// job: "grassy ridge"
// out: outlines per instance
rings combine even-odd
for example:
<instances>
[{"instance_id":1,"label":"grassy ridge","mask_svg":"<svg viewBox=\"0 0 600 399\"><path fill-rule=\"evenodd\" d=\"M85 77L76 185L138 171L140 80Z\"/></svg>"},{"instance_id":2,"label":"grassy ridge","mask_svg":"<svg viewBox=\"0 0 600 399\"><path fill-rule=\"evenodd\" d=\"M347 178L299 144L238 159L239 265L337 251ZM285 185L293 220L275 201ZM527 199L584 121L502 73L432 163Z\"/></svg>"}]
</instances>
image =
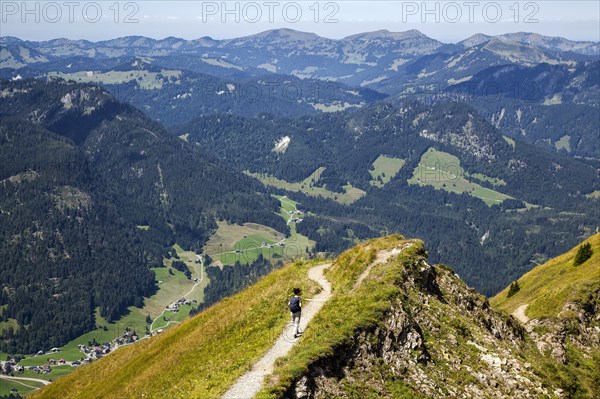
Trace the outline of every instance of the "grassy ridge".
<instances>
[{"instance_id":1,"label":"grassy ridge","mask_svg":"<svg viewBox=\"0 0 600 399\"><path fill-rule=\"evenodd\" d=\"M216 399L272 345L287 321L286 301L292 285L299 285L310 298L318 289L306 276L306 270L316 262L296 262L270 274L248 289L219 303L179 326L157 337L120 350L100 361L84 367L35 394L32 398L100 398L109 397L189 398ZM333 295L307 328L303 337L287 356L277 361L276 370L256 398L275 399L287 390L295 379L307 372L309 365L333 353L337 348L353 339L357 330L378 326L391 304L403 291L398 282L406 278L406 273L414 272L419 261L426 257L423 243L418 240L404 240L399 234L362 243L339 256L326 273L333 289ZM528 299L535 310L537 300L546 306L544 315L556 315L566 300L575 300L600 284L599 265L600 233L589 239L594 251L593 257L575 269L571 263L578 247L538 268L521 278L521 291L508 300L498 301L508 311ZM593 381L598 354L590 358L567 346L568 357L579 366L561 365L537 351L533 343L522 348L521 356L534 365L535 373L543 376L545 380L570 392L593 392ZM444 328L451 326L457 337L462 330L477 331L468 320L452 315L438 318ZM355 283L379 255L377 251L405 247L401 253L373 266L367 276L358 287L354 288ZM411 389L400 385L387 389L397 397L416 398ZM480 354L473 351L473 358L460 358L469 363L478 363ZM437 334L430 341L431 354L435 352ZM476 351L467 345L466 350Z\"/></svg>"},{"instance_id":2,"label":"grassy ridge","mask_svg":"<svg viewBox=\"0 0 600 399\"><path fill-rule=\"evenodd\" d=\"M83 367L34 394L31 398L136 398L143 397L156 399L165 398L217 398L269 348L281 332L288 319L286 303L292 286L300 286L308 297L314 295L317 290L316 284L307 278L306 270L317 262L313 261L290 264L270 274L251 287L219 303L180 325L156 337L119 350L101 360Z\"/></svg>"},{"instance_id":3,"label":"grassy ridge","mask_svg":"<svg viewBox=\"0 0 600 399\"><path fill-rule=\"evenodd\" d=\"M577 302L589 298L591 293L600 289L600 234L596 234L585 241L591 244L593 251L592 257L577 267L572 264L580 245L532 270L519 279L520 290L508 299L509 286L489 301L495 309L513 313L518 306L529 304L525 312L528 317L550 322L551 327L556 321L560 327L572 332L577 330L579 322L577 313L563 310L564 304ZM524 354L540 375L554 386L560 387L567 393L566 397L579 398L600 397L600 349L592 347L582 351L579 345L573 343L573 333L566 338L564 345L566 362L558 362L549 355L541 353L533 349L527 350ZM552 330L545 325L537 329L538 334L550 333Z\"/></svg>"},{"instance_id":4,"label":"grassy ridge","mask_svg":"<svg viewBox=\"0 0 600 399\"><path fill-rule=\"evenodd\" d=\"M392 300L402 291L395 283L406 270L405 266L418 260L423 253L424 247L421 241L415 240L412 247L407 248L394 259L379 264L372 269L369 275L356 290L352 290L353 285L361 274L375 258L376 251L384 248L388 249L403 243L403 238L397 234L380 239L369 241L346 252L337 259L326 274L332 284L334 296L326 303L321 311L317 314L299 342L286 357L278 360L276 371L261 392L256 397L260 399L272 399L277 398L290 387L294 380L308 371L308 366L317 360L332 354L337 346L354 338L355 331L375 325L383 318L385 312L390 308Z\"/></svg>"},{"instance_id":5,"label":"grassy ridge","mask_svg":"<svg viewBox=\"0 0 600 399\"><path fill-rule=\"evenodd\" d=\"M564 254L550 260L544 264L535 268L518 280L520 290L508 299L509 286L489 301L495 308L511 313L520 305L529 304L525 314L530 318L553 317L558 316L565 303L579 300L593 291L600 289L600 234L596 234L585 241L591 243L593 252L592 257L579 266L573 266L573 260L578 249L579 245Z\"/></svg>"},{"instance_id":6,"label":"grassy ridge","mask_svg":"<svg viewBox=\"0 0 600 399\"><path fill-rule=\"evenodd\" d=\"M206 399L217 398L271 346L288 320L286 301L292 286L301 286L307 298L313 296L319 288L306 275L307 269L318 262L295 262L270 274L248 289L219 303L180 325L156 337L119 350L99 361L83 367L34 394L32 398L101 398L112 397L191 398L196 397ZM363 271L375 258L376 250L383 248L390 248L404 241L401 236L395 235L362 244L339 257L327 273L334 290L334 296L312 322L301 342L288 358L279 363L278 384L270 385L266 397L283 388L314 359L328 354L339 343L352 336L356 329L376 323L389 306L391 298L399 292L393 282L403 268L374 267L370 275L356 291L352 287ZM414 259L415 252L424 246L419 240L413 247L401 254L395 266Z\"/></svg>"}]
</instances>

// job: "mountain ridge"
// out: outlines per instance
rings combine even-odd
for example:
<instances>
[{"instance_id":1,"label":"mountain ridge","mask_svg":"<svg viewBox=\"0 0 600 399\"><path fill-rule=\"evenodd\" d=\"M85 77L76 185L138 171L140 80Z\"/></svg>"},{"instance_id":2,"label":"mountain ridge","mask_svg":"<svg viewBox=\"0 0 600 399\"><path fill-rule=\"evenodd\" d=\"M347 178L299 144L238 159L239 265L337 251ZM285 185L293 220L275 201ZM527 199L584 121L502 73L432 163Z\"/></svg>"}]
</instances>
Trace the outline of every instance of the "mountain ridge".
<instances>
[{"instance_id":1,"label":"mountain ridge","mask_svg":"<svg viewBox=\"0 0 600 399\"><path fill-rule=\"evenodd\" d=\"M288 28L281 28L277 29L271 29L245 36L223 39L216 39L209 36L204 36L193 39L186 39L173 36L169 36L162 38L153 38L141 35L129 35L120 37L116 39L104 39L95 41L83 39L69 39L65 37L50 39L43 41L39 41L22 39L16 36L4 36L0 37L0 44L9 44L27 42L48 43L52 41L59 40L66 42L97 43L105 43L115 40L127 38L136 40L141 39L147 39L154 42L162 42L175 40L191 42L203 40L219 42L222 41L229 41L247 37L256 37L265 36L273 33L278 34L284 33L288 35L293 34L307 34L311 37L317 37L334 41L342 41L362 36L381 37L395 37L428 36L417 29L411 29L404 31L391 31L385 28L377 30L354 33L338 39L330 38L316 34L316 33ZM474 45L476 45L495 37L510 41L525 41L534 42L538 40L560 41L564 40L570 43L576 43L593 44L598 42L587 40L574 40L559 36L548 36L536 33L521 31L496 35L490 35L482 33L477 33L454 43L462 45L482 40Z\"/></svg>"},{"instance_id":2,"label":"mountain ridge","mask_svg":"<svg viewBox=\"0 0 600 399\"><path fill-rule=\"evenodd\" d=\"M447 266L430 264L422 241L406 239L396 235L368 241L347 251L335 259L326 274L333 287L333 296L315 317L290 353L279 361L275 374L266 379L264 387L257 397L268 399L309 399L321 397L418 398L460 396L473 399L482 397L563 398L590 397L600 389L590 378L590 364L581 348L572 349L569 356L578 356L576 364L561 361L537 347L526 330L512 317L493 310L487 299L470 288ZM271 346L272 340L256 339L284 328L286 316L273 305L261 291L268 287L270 298L285 302L291 282L281 280L294 275L303 287L308 264L299 261L271 274L247 289L210 308L171 331L133 347L121 349L111 356L78 370L34 394L31 398L78 397L83 393L90 398L102 397L109 393L125 397L182 398L198 396L208 399L216 399ZM226 359L229 351L240 346L249 348L235 365ZM275 329L264 330L263 317L278 319ZM220 321L214 318L241 306L245 310ZM187 345L200 330L207 332L193 345ZM176 348L166 361L161 354L167 347ZM240 342L238 328L243 328L248 337ZM247 322L248 315L253 315L261 327ZM218 337L221 344L217 348L209 343ZM315 294L314 287L306 287L308 297ZM210 375L203 374L207 363L211 365ZM575 333L566 333L566 339L576 338ZM591 309L592 314L598 316L598 309Z\"/></svg>"},{"instance_id":3,"label":"mountain ridge","mask_svg":"<svg viewBox=\"0 0 600 399\"><path fill-rule=\"evenodd\" d=\"M221 40L204 37L199 39L188 40L170 37L161 39L155 39L138 36L129 36L95 42L58 39L43 42L19 41L11 37L0 41L4 47L24 46L39 51L50 57L65 58L79 56L85 56L97 59L128 56L175 56L180 57L192 55L225 60L240 68L260 68L273 72L331 80L335 80L353 85L368 85L379 82L394 75L408 60L441 52L454 52L463 47L459 44L446 44L415 30L400 32L390 32L386 30L359 33L338 39L330 39L313 33L286 29L274 29L247 36ZM590 43L568 41L564 38L564 45L559 49L551 46L531 47L543 57L553 59L557 57L553 52L566 53ZM593 52L587 55L572 53L567 59L599 55ZM0 60L7 65L15 64L7 53ZM524 39L517 43L522 46L531 45L532 41ZM490 40L510 43L494 37ZM475 41L479 45L485 44Z\"/></svg>"}]
</instances>

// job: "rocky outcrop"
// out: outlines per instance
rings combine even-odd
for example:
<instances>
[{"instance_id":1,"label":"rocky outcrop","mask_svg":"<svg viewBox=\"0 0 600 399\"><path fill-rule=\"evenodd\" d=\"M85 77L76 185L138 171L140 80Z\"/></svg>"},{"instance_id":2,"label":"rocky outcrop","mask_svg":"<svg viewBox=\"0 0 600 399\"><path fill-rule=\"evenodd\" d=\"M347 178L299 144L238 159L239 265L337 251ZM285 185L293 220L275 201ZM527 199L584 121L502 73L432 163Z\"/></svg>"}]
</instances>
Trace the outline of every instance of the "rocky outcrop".
<instances>
[{"instance_id":1,"label":"rocky outcrop","mask_svg":"<svg viewBox=\"0 0 600 399\"><path fill-rule=\"evenodd\" d=\"M456 397L465 398L523 398L560 397L562 392L551 387L533 372L532 365L518 355L532 345L525 330L512 317L501 315L490 308L487 299L468 287L447 267L440 265L431 266L421 259L405 271L402 282L398 282L402 293L392 300L384 319L370 328L357 330L352 340L335 348L334 353L311 364L305 374L295 380L283 397L294 399L346 398L365 398L370 397L393 398L403 397L420 398Z\"/></svg>"},{"instance_id":2,"label":"rocky outcrop","mask_svg":"<svg viewBox=\"0 0 600 399\"><path fill-rule=\"evenodd\" d=\"M545 318L532 320L525 325L526 330L536 344L540 353L548 354L562 364L568 364L567 345L573 344L586 358L593 348L600 348L600 289L588 296L584 301L575 303L569 302L565 304L558 318Z\"/></svg>"}]
</instances>

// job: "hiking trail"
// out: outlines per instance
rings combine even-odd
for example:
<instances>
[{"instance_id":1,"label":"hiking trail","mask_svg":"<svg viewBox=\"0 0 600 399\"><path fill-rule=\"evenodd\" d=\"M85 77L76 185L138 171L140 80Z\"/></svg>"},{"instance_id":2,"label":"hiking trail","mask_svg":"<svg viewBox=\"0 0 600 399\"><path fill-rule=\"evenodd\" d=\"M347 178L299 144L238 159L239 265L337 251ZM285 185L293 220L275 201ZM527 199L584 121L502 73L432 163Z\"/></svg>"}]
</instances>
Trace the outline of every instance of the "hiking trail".
<instances>
[{"instance_id":1,"label":"hiking trail","mask_svg":"<svg viewBox=\"0 0 600 399\"><path fill-rule=\"evenodd\" d=\"M356 290L362 283L376 265L387 262L391 256L395 256L401 253L405 249L413 246L413 243L406 243L399 247L395 248L391 250L382 250L378 252L375 261L370 264L361 274L353 286L352 291Z\"/></svg>"},{"instance_id":2,"label":"hiking trail","mask_svg":"<svg viewBox=\"0 0 600 399\"><path fill-rule=\"evenodd\" d=\"M261 390L265 377L273 373L276 359L286 355L296 344L300 338L294 339L294 327L290 321L286 326L284 331L278 338L275 343L257 363L255 363L250 371L240 377L228 390L220 399L251 399ZM322 286L323 290L311 299L303 299L302 314L300 325L300 330L304 332L308 324L330 298L331 296L331 285L324 275L325 270L331 264L322 264L308 269L308 277Z\"/></svg>"},{"instance_id":3,"label":"hiking trail","mask_svg":"<svg viewBox=\"0 0 600 399\"><path fill-rule=\"evenodd\" d=\"M530 304L524 304L515 309L515 310L512 314L513 316L519 320L522 324L526 324L530 319L525 313L526 310L529 305Z\"/></svg>"}]
</instances>

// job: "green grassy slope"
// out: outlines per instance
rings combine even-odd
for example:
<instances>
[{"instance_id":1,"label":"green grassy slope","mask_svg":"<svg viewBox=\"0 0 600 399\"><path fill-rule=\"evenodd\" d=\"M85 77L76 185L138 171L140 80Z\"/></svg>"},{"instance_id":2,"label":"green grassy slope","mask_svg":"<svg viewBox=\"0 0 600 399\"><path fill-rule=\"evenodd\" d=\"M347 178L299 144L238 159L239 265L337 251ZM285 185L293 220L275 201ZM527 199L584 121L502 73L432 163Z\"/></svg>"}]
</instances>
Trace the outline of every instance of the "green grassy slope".
<instances>
[{"instance_id":1,"label":"green grassy slope","mask_svg":"<svg viewBox=\"0 0 600 399\"><path fill-rule=\"evenodd\" d=\"M260 280L257 284L219 303L180 325L158 336L119 350L101 360L80 368L33 395L32 398L91 398L120 397L185 398L196 397L205 399L217 398L269 348L278 336L288 319L286 301L292 286L301 286L306 297L312 297L317 289L314 282L307 279L306 271L318 261L292 263ZM393 287L393 273L376 285L364 284L357 291L349 292L360 275L373 260L378 249L391 247L405 242L401 236L396 235L365 243L339 257L328 274L335 293L332 303L312 324L305 335L302 356L293 359L283 371L295 370L309 358L326 354L337 343L352 335L356 328L369 324L380 317L390 304L388 296L399 290ZM345 317L339 310L340 306L352 306L354 318ZM409 241L417 248L424 248L420 241ZM311 331L324 333L312 337Z\"/></svg>"},{"instance_id":2,"label":"green grassy slope","mask_svg":"<svg viewBox=\"0 0 600 399\"><path fill-rule=\"evenodd\" d=\"M564 254L550 260L544 264L535 268L518 280L520 290L508 299L509 286L489 301L497 309L512 313L519 306L529 304L525 313L529 318L557 317L566 303L577 301L584 298L592 292L600 289L600 234L596 234L583 243L591 243L593 252L592 257L579 266L573 266L573 260L578 249L579 245Z\"/></svg>"},{"instance_id":3,"label":"green grassy slope","mask_svg":"<svg viewBox=\"0 0 600 399\"><path fill-rule=\"evenodd\" d=\"M18 381L0 378L0 396L6 396L12 393L14 394L16 393L22 396L36 389L34 387L39 387L43 384L39 383L30 381ZM16 389L16 392L11 390Z\"/></svg>"},{"instance_id":4,"label":"green grassy slope","mask_svg":"<svg viewBox=\"0 0 600 399\"><path fill-rule=\"evenodd\" d=\"M368 170L372 177L370 184L376 187L382 187L390 181L400 170L405 164L405 160L403 159L381 155L372 164L374 170ZM381 182L377 179L381 177Z\"/></svg>"},{"instance_id":5,"label":"green grassy slope","mask_svg":"<svg viewBox=\"0 0 600 399\"><path fill-rule=\"evenodd\" d=\"M345 193L338 193L328 190L327 188L316 185L319 181L321 175L326 167L320 167L301 182L288 182L268 174L246 172L248 175L255 178L265 185L282 189L293 192L301 192L307 195L315 197L321 197L334 200L342 204L351 204L367 194L366 192L349 184L344 187Z\"/></svg>"},{"instance_id":6,"label":"green grassy slope","mask_svg":"<svg viewBox=\"0 0 600 399\"><path fill-rule=\"evenodd\" d=\"M526 325L532 340L543 348L542 353L528 352L529 360L544 377L546 381L560 387L568 398L585 398L600 397L600 350L597 330L600 326L598 319L598 310L600 287L600 234L596 234L564 254L552 259L521 277L518 281L520 290L508 298L509 286L489 301L495 309L513 313L518 308L527 304L524 313L527 318L534 319ZM592 256L583 263L575 267L573 260L578 250L584 243L590 243L593 251ZM545 346L547 342L553 342L552 347Z\"/></svg>"},{"instance_id":7,"label":"green grassy slope","mask_svg":"<svg viewBox=\"0 0 600 399\"><path fill-rule=\"evenodd\" d=\"M390 307L392 299L400 294L400 289L395 283L405 270L405 264L413 262L425 253L423 241L415 240L404 241L401 235L393 235L384 238L372 240L357 246L339 256L326 273L331 283L334 295L313 320L313 327L309 326L298 345L294 347L288 356L278 360L279 366L269 382L256 397L262 399L270 399L277 398L290 387L292 381L307 372L309 365L320 359L331 355L336 347L353 339L355 332L359 329L375 325L381 320ZM393 268L384 262L370 270L369 276L354 290L354 285L365 270L375 259L379 250L397 247L412 245L400 254Z\"/></svg>"},{"instance_id":8,"label":"green grassy slope","mask_svg":"<svg viewBox=\"0 0 600 399\"><path fill-rule=\"evenodd\" d=\"M307 278L306 271L314 262L296 262L272 273L246 290L226 299L169 331L131 346L123 348L96 362L82 367L31 396L33 398L140 398L216 398L270 347L288 320L286 301L293 286L300 286L308 297L316 292L315 284Z\"/></svg>"},{"instance_id":9,"label":"green grassy slope","mask_svg":"<svg viewBox=\"0 0 600 399\"><path fill-rule=\"evenodd\" d=\"M432 147L424 153L418 166L413 172L413 176L409 180L409 184L429 185L438 190L442 190L458 194L466 193L485 202L489 206L500 203L505 200L512 197L497 191L487 188L469 180L468 175L463 172L459 158L446 152L439 151ZM493 179L481 174L475 174L471 176L482 181L487 181L495 185L506 185L504 181L497 179Z\"/></svg>"}]
</instances>

